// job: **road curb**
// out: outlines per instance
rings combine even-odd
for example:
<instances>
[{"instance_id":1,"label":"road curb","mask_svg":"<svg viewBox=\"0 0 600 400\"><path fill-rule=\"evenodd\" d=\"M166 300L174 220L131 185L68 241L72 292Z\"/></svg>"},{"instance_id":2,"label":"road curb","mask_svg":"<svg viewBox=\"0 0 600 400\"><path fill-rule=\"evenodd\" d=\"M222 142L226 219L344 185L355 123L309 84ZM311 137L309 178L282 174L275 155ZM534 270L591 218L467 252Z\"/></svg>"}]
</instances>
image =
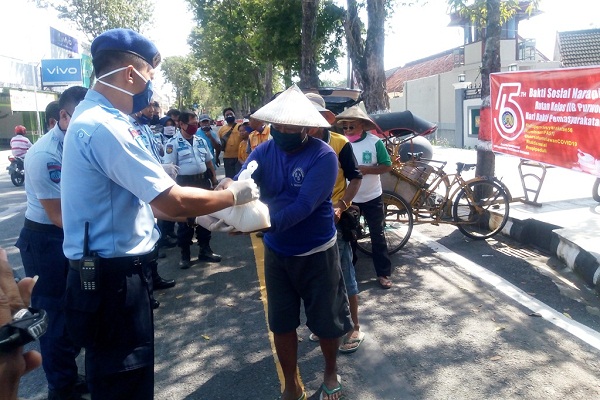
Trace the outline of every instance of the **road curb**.
<instances>
[{"instance_id":1,"label":"road curb","mask_svg":"<svg viewBox=\"0 0 600 400\"><path fill-rule=\"evenodd\" d=\"M561 235L562 227L533 219L529 219L521 220L510 216L502 232L504 235L508 236L522 244L531 245L542 249L555 256L565 263L568 268L583 278L586 283L596 290L600 290L598 283L600 279L600 264L597 258L589 251L583 248L579 245Z\"/></svg>"}]
</instances>

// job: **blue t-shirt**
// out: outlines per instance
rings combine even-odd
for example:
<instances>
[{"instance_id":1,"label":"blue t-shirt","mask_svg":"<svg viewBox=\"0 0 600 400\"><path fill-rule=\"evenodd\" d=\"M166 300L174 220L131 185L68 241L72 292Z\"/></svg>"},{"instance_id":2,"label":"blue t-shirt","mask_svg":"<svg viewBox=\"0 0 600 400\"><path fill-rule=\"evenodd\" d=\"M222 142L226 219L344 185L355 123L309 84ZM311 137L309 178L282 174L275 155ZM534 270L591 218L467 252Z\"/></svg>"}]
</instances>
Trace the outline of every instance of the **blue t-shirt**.
<instances>
[{"instance_id":1,"label":"blue t-shirt","mask_svg":"<svg viewBox=\"0 0 600 400\"><path fill-rule=\"evenodd\" d=\"M338 161L335 152L323 141L308 136L308 141L301 150L295 153L287 153L282 150L271 140L257 147L251 154L242 168L242 172L251 160L257 160L258 166L252 177L260 188L260 200L268 206L271 220L271 229L264 234L264 243L275 252L284 256L292 256L302 254L325 244L336 235L331 199L331 195L338 171Z\"/></svg>"},{"instance_id":2,"label":"blue t-shirt","mask_svg":"<svg viewBox=\"0 0 600 400\"><path fill-rule=\"evenodd\" d=\"M106 98L94 90L89 90L84 99L76 108L65 136L61 184L61 201L65 239L62 247L67 258L76 260L82 257L85 222L89 222L89 250L97 252L100 257L108 258L147 254L152 250L160 235L149 203L161 193L174 185L174 181L170 178L156 159L137 138L140 134L138 127L132 126L130 117L112 106Z\"/></svg>"}]
</instances>

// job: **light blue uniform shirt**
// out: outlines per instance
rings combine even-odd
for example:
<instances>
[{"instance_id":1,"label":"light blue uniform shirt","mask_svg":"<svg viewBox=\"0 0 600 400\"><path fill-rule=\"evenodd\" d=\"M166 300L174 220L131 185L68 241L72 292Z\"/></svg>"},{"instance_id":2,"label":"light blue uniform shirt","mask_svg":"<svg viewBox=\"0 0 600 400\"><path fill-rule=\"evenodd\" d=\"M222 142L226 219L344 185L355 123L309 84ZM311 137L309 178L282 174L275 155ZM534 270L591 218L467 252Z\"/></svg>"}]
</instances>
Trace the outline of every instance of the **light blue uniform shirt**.
<instances>
[{"instance_id":1,"label":"light blue uniform shirt","mask_svg":"<svg viewBox=\"0 0 600 400\"><path fill-rule=\"evenodd\" d=\"M164 163L171 163L180 166L179 175L194 175L204 173L207 169L206 162L211 161L213 157L210 152L208 145L205 140L195 135L193 137L193 145L178 132L172 139L168 141L165 148Z\"/></svg>"},{"instance_id":2,"label":"light blue uniform shirt","mask_svg":"<svg viewBox=\"0 0 600 400\"><path fill-rule=\"evenodd\" d=\"M28 151L25 161L25 167L27 178L25 181L25 188L27 199L27 207L25 213L25 217L30 220L42 224L53 224L42 205L40 199L44 200L49 199L60 199L61 195L61 190L60 186L64 135L56 123L55 127L37 141Z\"/></svg>"},{"instance_id":3,"label":"light blue uniform shirt","mask_svg":"<svg viewBox=\"0 0 600 400\"><path fill-rule=\"evenodd\" d=\"M137 142L144 147L154 156L156 160L160 163L162 162L162 158L160 155L162 148L162 144L158 142L157 138L156 138L154 133L151 129L147 124L142 124L136 121L135 118L131 117L131 122L134 127L140 131L140 135L135 138Z\"/></svg>"},{"instance_id":4,"label":"light blue uniform shirt","mask_svg":"<svg viewBox=\"0 0 600 400\"><path fill-rule=\"evenodd\" d=\"M161 193L174 185L174 181L169 177L158 162L136 138L141 134L131 123L129 116L114 108L106 98L94 90L89 90L85 98L76 108L64 142L62 177L62 195L61 199L65 239L62 247L67 258L74 260L80 259L83 255L84 223L89 221L89 249L98 253L99 257L108 258L148 254L153 249L159 237L159 232L149 203Z\"/></svg>"}]
</instances>

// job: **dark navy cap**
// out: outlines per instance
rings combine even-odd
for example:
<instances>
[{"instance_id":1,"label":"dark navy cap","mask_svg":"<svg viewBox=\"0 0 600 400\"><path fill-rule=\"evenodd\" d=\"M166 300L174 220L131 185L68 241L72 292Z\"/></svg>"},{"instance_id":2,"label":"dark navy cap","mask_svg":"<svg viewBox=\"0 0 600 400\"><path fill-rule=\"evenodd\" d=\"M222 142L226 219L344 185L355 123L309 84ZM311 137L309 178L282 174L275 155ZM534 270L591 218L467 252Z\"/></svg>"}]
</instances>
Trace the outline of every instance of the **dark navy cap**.
<instances>
[{"instance_id":1,"label":"dark navy cap","mask_svg":"<svg viewBox=\"0 0 600 400\"><path fill-rule=\"evenodd\" d=\"M204 121L209 120L210 122L210 117L206 114L201 114L198 119L200 121Z\"/></svg>"},{"instance_id":2,"label":"dark navy cap","mask_svg":"<svg viewBox=\"0 0 600 400\"><path fill-rule=\"evenodd\" d=\"M156 68L161 61L161 57L159 52L155 45L148 39L142 35L130 29L118 28L106 31L95 38L91 46L91 54L94 59L101 51L118 51L130 53L138 56L150 64L152 68Z\"/></svg>"}]
</instances>

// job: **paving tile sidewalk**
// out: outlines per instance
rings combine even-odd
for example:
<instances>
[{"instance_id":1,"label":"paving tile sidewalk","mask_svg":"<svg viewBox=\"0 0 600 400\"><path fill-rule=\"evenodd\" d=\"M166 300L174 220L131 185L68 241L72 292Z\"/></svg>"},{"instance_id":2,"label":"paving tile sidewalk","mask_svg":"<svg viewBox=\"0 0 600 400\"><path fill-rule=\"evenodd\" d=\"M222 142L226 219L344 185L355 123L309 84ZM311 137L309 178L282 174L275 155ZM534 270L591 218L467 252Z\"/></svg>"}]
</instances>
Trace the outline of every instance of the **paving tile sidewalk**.
<instances>
[{"instance_id":1,"label":"paving tile sidewalk","mask_svg":"<svg viewBox=\"0 0 600 400\"><path fill-rule=\"evenodd\" d=\"M510 205L509 220L502 233L522 243L535 245L548 251L559 258L572 270L581 276L587 284L599 290L600 272L600 247L597 242L600 235L600 204L592 199L592 187L596 178L586 173L556 167L547 169L546 175L537 200L542 206L526 204L517 199L524 198L524 191L518 169L520 158L497 153L495 170L497 177L501 179L510 190L513 200ZM444 169L449 173L454 171L455 162L476 163L476 150L445 148L435 146L433 158L449 162ZM528 187L533 187L532 182L527 181ZM532 193L528 199L533 199Z\"/></svg>"}]
</instances>

